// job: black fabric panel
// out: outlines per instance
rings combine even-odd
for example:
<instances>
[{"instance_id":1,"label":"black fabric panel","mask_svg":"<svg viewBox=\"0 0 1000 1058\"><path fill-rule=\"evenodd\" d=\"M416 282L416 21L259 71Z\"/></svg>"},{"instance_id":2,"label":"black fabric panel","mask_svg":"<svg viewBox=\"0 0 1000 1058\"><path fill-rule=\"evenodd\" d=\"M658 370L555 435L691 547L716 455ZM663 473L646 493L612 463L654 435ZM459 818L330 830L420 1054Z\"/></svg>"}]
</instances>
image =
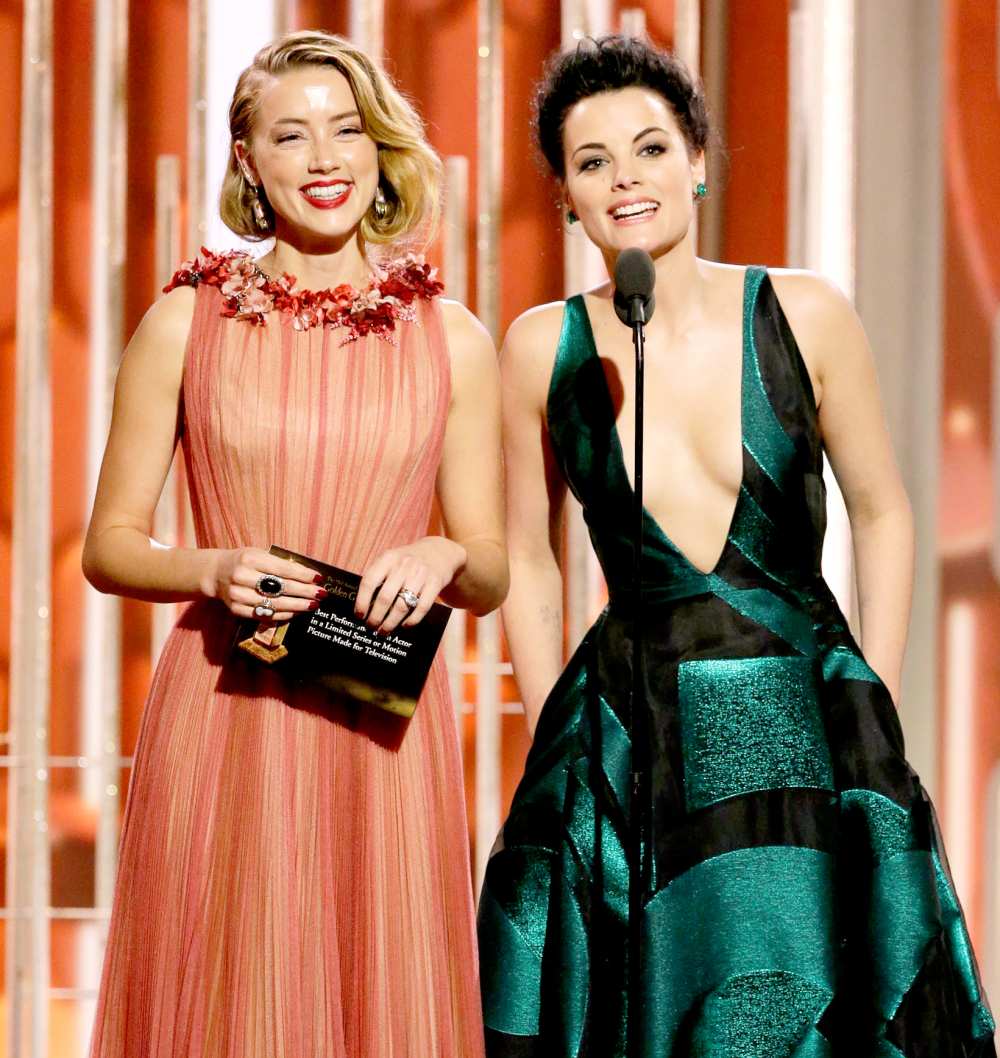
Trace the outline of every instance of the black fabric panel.
<instances>
[{"instance_id":1,"label":"black fabric panel","mask_svg":"<svg viewBox=\"0 0 1000 1058\"><path fill-rule=\"evenodd\" d=\"M812 581L792 573L795 568L788 558L794 559L799 547L795 542L777 537L767 544L767 564L771 569L765 569L744 555L735 545L727 547L714 573L734 588L751 589L763 588L790 605L799 609L802 605L802 594ZM781 562L774 557L781 555Z\"/></svg>"},{"instance_id":2,"label":"black fabric panel","mask_svg":"<svg viewBox=\"0 0 1000 1058\"><path fill-rule=\"evenodd\" d=\"M803 469L814 468L821 457L818 423L810 379L793 334L775 293L770 276L766 274L759 289L753 328L761 374L769 400L783 430L793 442L803 461Z\"/></svg>"},{"instance_id":3,"label":"black fabric panel","mask_svg":"<svg viewBox=\"0 0 1000 1058\"><path fill-rule=\"evenodd\" d=\"M838 789L870 789L891 799L906 808L910 808L919 795L916 777L903 758L903 741L898 716L888 693L882 685L862 680L831 680L824 686L825 710L828 737L833 750L835 784Z\"/></svg>"},{"instance_id":4,"label":"black fabric panel","mask_svg":"<svg viewBox=\"0 0 1000 1058\"><path fill-rule=\"evenodd\" d=\"M886 1030L885 1037L909 1058L968 1058L972 1055L995 1054L992 1041L988 1041L989 1049L970 1050L963 1041L955 1037L954 1026L971 1024L972 1015L968 1003L958 992L945 940L940 936L934 939L928 947L924 964Z\"/></svg>"},{"instance_id":5,"label":"black fabric panel","mask_svg":"<svg viewBox=\"0 0 1000 1058\"><path fill-rule=\"evenodd\" d=\"M493 1030L487 1027L485 1031L486 1051L487 1058L548 1058L541 1048L539 1036L515 1036Z\"/></svg>"},{"instance_id":6,"label":"black fabric panel","mask_svg":"<svg viewBox=\"0 0 1000 1058\"><path fill-rule=\"evenodd\" d=\"M762 469L749 451L744 448L743 487L770 521L773 527L766 549L767 557L775 561L775 571L799 579L813 579L821 574L822 545L826 529L826 489L822 474L822 465L813 469L804 469L800 478L787 494L781 492Z\"/></svg>"},{"instance_id":7,"label":"black fabric panel","mask_svg":"<svg viewBox=\"0 0 1000 1058\"><path fill-rule=\"evenodd\" d=\"M743 848L783 845L810 848L835 855L838 847L839 805L836 796L826 791L804 788L786 788L749 793L709 806L687 816L682 822L670 829L657 827L654 815L653 847L658 888L663 889L676 877L697 864L712 857Z\"/></svg>"},{"instance_id":8,"label":"black fabric panel","mask_svg":"<svg viewBox=\"0 0 1000 1058\"><path fill-rule=\"evenodd\" d=\"M734 610L726 602L710 594L679 602L669 609L651 608L643 624L645 729L649 735L652 813L662 826L670 827L684 819L687 813L684 796L684 768L679 727L680 717L677 705L677 662L689 657L703 659L740 657L787 656L794 653L787 642ZM603 622L596 642L597 687L628 731L631 682L631 619L612 610Z\"/></svg>"}]
</instances>

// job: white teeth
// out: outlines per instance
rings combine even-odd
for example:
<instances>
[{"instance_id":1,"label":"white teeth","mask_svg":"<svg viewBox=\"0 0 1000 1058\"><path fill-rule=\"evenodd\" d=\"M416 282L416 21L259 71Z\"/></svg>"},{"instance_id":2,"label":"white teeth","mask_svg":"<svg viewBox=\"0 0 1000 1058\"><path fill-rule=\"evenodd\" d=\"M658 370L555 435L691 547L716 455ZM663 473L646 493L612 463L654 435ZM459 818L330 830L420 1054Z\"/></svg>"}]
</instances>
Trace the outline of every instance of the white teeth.
<instances>
[{"instance_id":1,"label":"white teeth","mask_svg":"<svg viewBox=\"0 0 1000 1058\"><path fill-rule=\"evenodd\" d=\"M306 197L321 199L331 199L336 198L343 194L348 189L349 185L345 183L340 183L330 186L318 186L309 188L305 191Z\"/></svg>"},{"instance_id":2,"label":"white teeth","mask_svg":"<svg viewBox=\"0 0 1000 1058\"><path fill-rule=\"evenodd\" d=\"M644 213L651 212L658 208L658 203L651 201L646 201L622 206L613 210L612 215L615 219L622 219L639 215Z\"/></svg>"}]
</instances>

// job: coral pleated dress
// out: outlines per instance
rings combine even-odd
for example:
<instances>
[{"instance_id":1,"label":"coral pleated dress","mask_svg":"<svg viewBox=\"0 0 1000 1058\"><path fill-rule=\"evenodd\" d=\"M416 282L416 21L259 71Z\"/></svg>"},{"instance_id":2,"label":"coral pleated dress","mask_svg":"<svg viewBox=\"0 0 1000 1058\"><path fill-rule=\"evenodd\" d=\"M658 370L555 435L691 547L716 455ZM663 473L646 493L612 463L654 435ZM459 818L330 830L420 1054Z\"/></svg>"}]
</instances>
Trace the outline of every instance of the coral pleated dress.
<instances>
[{"instance_id":1,"label":"coral pleated dress","mask_svg":"<svg viewBox=\"0 0 1000 1058\"><path fill-rule=\"evenodd\" d=\"M232 653L236 621L218 600L190 603L165 645L145 708L126 809L118 880L92 1048L93 1058L474 1058L483 1050L463 781L443 661L437 660L411 722L366 707L332 704L323 691L288 686L280 677ZM433 274L417 260L405 259L382 270L364 298L349 289L298 291L290 279L270 280L243 254L202 253L172 283L198 287L184 373L182 439L199 547L283 546L357 572L386 548L411 542L427 532L450 397L449 359Z\"/></svg>"},{"instance_id":2,"label":"coral pleated dress","mask_svg":"<svg viewBox=\"0 0 1000 1058\"><path fill-rule=\"evenodd\" d=\"M743 479L724 548L712 571L695 568L646 511L643 599L643 687L651 766L642 909L642 963L628 967L630 806L628 696L632 681L631 489L615 424L615 412L582 298L568 300L548 398L548 430L564 477L579 499L609 586L610 605L582 642L542 709L524 777L488 866L479 912L485 1023L489 1058L624 1058L630 1027L636 1026L641 1058L994 1058L994 1028L930 803L904 755L902 735L891 697L858 648L819 568L825 525L824 456L811 383L767 272L754 268L745 276L742 391ZM639 1005L629 1004L629 973Z\"/></svg>"}]
</instances>

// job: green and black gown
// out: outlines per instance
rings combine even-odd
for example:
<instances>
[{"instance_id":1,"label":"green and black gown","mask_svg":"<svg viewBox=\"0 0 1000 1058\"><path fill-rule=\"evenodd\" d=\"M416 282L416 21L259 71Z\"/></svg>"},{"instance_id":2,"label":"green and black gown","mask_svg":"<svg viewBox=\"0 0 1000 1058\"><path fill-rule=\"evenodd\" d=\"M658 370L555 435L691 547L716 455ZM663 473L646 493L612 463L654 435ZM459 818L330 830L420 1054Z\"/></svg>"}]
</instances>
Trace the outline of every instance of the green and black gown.
<instances>
[{"instance_id":1,"label":"green and black gown","mask_svg":"<svg viewBox=\"0 0 1000 1058\"><path fill-rule=\"evenodd\" d=\"M891 696L860 653L819 567L826 518L822 444L810 380L765 269L752 268L744 284L742 398L743 478L724 549L711 573L695 568L646 512L643 601L644 707L652 761L638 1010L627 1005L629 739L631 494L609 393L582 297L568 300L548 397L548 430L562 473L581 505L609 587L610 603L581 644L544 705L522 782L488 865L479 913L481 976L489 1058L610 1058L624 1055L628 1021L639 1018L643 1058L970 1058L995 1054L991 1018L929 799L904 757L903 739Z\"/></svg>"}]
</instances>

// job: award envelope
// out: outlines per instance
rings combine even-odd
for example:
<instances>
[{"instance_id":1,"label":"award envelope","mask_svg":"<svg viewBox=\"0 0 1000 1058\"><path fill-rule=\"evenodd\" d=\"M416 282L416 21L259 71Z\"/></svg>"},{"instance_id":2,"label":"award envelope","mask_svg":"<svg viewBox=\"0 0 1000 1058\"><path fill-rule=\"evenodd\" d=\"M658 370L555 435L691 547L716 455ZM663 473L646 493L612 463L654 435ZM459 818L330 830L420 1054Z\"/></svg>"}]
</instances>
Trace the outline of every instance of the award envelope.
<instances>
[{"instance_id":1,"label":"award envelope","mask_svg":"<svg viewBox=\"0 0 1000 1058\"><path fill-rule=\"evenodd\" d=\"M388 635L377 634L354 615L354 604L361 576L273 545L269 553L304 565L324 575L323 586L328 593L317 610L300 613L280 625L246 620L241 622L237 637L237 647L295 681L319 683L336 693L407 718L413 715L452 609L436 602L417 626L396 629Z\"/></svg>"}]
</instances>

